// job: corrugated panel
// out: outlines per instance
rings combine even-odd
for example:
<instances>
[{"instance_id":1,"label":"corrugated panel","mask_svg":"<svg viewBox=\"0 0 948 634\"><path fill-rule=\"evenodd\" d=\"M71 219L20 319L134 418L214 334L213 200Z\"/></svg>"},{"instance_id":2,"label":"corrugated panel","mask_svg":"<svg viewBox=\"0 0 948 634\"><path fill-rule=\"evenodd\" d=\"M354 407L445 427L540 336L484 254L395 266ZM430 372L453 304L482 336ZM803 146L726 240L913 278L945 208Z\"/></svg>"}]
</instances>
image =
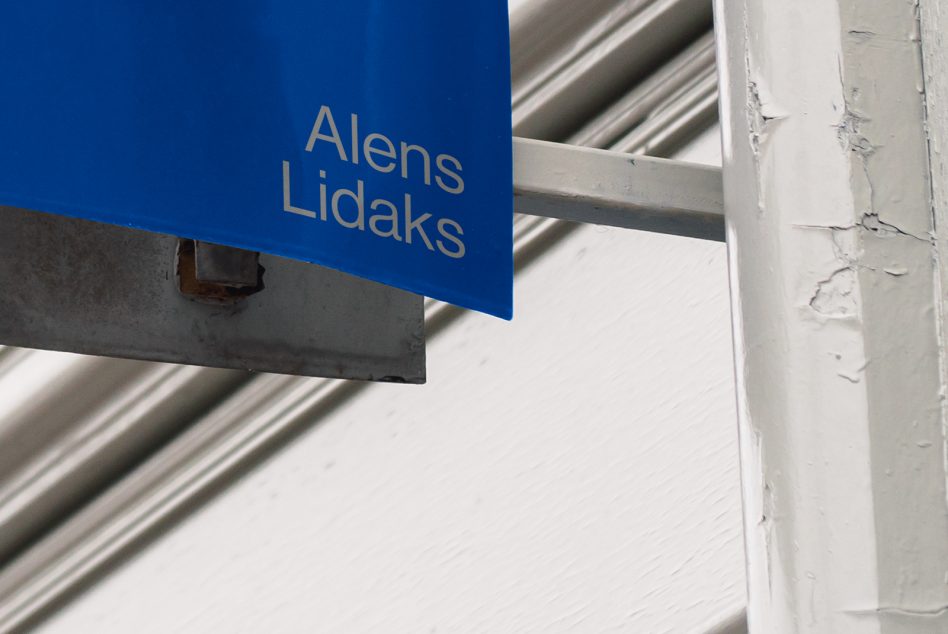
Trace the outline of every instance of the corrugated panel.
<instances>
[{"instance_id":1,"label":"corrugated panel","mask_svg":"<svg viewBox=\"0 0 948 634\"><path fill-rule=\"evenodd\" d=\"M340 402L359 396L362 384L88 358L0 348L0 562L8 562L0 571L0 631L9 631L37 619L102 574L117 558L140 547L145 540L333 411ZM512 14L515 134L666 156L713 121L716 111L713 57L710 52L710 3L703 0L597 1L584 3L581 13L570 0L526 0ZM572 224L520 216L515 222L518 271L535 261L573 229ZM428 302L428 333L440 337L461 312L454 307Z\"/></svg>"}]
</instances>

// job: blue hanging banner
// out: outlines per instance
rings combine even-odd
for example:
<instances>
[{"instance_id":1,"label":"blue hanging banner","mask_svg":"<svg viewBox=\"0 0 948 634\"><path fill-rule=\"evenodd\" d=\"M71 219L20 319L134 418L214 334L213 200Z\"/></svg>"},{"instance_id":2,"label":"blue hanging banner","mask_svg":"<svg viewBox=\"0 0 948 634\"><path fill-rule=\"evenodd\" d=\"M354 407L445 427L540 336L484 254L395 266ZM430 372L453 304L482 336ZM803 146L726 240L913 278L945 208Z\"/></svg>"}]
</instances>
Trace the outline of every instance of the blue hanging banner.
<instances>
[{"instance_id":1,"label":"blue hanging banner","mask_svg":"<svg viewBox=\"0 0 948 634\"><path fill-rule=\"evenodd\" d=\"M0 11L0 204L102 221L305 260L505 318L512 315L512 165L508 21L506 0L235 0L224 3L205 0L168 0L159 3L122 0L34 0L4 3Z\"/></svg>"}]
</instances>

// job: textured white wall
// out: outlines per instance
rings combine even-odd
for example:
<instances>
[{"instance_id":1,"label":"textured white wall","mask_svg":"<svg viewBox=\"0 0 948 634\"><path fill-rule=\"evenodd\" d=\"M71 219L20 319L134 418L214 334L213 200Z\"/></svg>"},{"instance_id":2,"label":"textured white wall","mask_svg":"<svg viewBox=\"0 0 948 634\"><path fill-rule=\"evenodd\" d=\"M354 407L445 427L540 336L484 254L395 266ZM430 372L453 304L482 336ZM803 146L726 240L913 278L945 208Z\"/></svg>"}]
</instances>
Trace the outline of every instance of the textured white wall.
<instances>
[{"instance_id":1,"label":"textured white wall","mask_svg":"<svg viewBox=\"0 0 948 634\"><path fill-rule=\"evenodd\" d=\"M46 624L45 633L294 632L365 634L623 632L650 633L698 631L718 614L744 603L744 582L725 253L721 244L586 226L518 280L514 323L472 314L430 346L428 387L376 386L230 489ZM717 131L707 134L686 156L692 160L719 161Z\"/></svg>"}]
</instances>

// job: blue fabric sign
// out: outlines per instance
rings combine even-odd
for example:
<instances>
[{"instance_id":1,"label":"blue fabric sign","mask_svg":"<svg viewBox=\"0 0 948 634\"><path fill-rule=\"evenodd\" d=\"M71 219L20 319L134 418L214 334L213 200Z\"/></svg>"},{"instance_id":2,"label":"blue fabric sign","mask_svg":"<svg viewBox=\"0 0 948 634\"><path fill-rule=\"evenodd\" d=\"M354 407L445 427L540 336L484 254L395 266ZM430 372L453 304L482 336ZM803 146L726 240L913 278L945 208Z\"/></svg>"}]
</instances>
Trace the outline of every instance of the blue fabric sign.
<instances>
[{"instance_id":1,"label":"blue fabric sign","mask_svg":"<svg viewBox=\"0 0 948 634\"><path fill-rule=\"evenodd\" d=\"M508 23L506 0L234 0L228 1L32 0L4 3L0 11L0 204L74 216L271 253L320 264L505 318L512 314L512 168Z\"/></svg>"}]
</instances>

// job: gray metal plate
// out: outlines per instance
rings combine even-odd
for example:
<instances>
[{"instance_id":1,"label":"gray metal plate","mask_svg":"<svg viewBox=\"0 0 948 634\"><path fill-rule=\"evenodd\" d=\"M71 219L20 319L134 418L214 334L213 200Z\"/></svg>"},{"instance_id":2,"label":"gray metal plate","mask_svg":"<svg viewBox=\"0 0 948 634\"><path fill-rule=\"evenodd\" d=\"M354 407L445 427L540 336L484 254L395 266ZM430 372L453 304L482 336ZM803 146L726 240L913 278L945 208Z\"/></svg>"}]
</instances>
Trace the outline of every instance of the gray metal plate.
<instances>
[{"instance_id":1,"label":"gray metal plate","mask_svg":"<svg viewBox=\"0 0 948 634\"><path fill-rule=\"evenodd\" d=\"M261 253L259 261L264 270L262 291L231 304L204 303L185 297L178 291L176 253L180 241L176 237L0 206L0 344L167 362L324 377L421 383L425 381L425 353L423 297L313 265Z\"/></svg>"}]
</instances>

